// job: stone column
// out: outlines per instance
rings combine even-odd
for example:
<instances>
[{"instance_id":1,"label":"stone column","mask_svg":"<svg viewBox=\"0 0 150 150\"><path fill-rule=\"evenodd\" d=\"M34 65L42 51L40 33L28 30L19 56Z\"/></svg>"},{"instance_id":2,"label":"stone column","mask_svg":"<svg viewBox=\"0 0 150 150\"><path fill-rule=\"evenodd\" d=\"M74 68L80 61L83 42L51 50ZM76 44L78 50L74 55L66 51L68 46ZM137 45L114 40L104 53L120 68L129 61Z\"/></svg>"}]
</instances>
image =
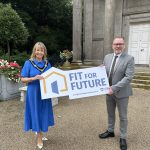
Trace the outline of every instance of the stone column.
<instances>
[{"instance_id":1,"label":"stone column","mask_svg":"<svg viewBox=\"0 0 150 150\"><path fill-rule=\"evenodd\" d=\"M82 38L81 40L82 36L82 0L73 0L73 60L74 62L78 62L81 63L81 59L82 47L81 42Z\"/></svg>"},{"instance_id":2,"label":"stone column","mask_svg":"<svg viewBox=\"0 0 150 150\"><path fill-rule=\"evenodd\" d=\"M85 39L84 46L84 54L85 60L84 58L84 63L91 63L92 61L92 51L93 45L92 47L93 41L92 42L93 38L93 0L84 0L84 9L85 7L84 14L84 28L85 26L84 33L84 41Z\"/></svg>"},{"instance_id":3,"label":"stone column","mask_svg":"<svg viewBox=\"0 0 150 150\"><path fill-rule=\"evenodd\" d=\"M112 43L114 36L114 32L115 16L115 6L116 0L105 0L105 17L104 32L104 56L109 53L112 52Z\"/></svg>"},{"instance_id":4,"label":"stone column","mask_svg":"<svg viewBox=\"0 0 150 150\"><path fill-rule=\"evenodd\" d=\"M114 33L114 37L121 36L122 36L122 22L123 18L122 20L123 8L123 0L116 0L117 8L116 6L115 13L115 28L113 29L115 29Z\"/></svg>"}]
</instances>

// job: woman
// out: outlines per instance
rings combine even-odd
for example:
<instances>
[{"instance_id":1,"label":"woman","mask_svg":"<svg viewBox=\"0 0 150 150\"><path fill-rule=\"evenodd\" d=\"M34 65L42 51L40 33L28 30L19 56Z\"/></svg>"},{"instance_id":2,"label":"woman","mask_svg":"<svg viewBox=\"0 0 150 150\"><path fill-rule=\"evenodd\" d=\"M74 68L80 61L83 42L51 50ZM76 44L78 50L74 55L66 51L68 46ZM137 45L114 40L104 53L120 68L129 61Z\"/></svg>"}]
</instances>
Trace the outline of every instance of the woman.
<instances>
[{"instance_id":1,"label":"woman","mask_svg":"<svg viewBox=\"0 0 150 150\"><path fill-rule=\"evenodd\" d=\"M47 52L45 45L42 42L38 42L34 45L33 50L31 56L31 58L25 62L24 66L21 73L21 80L23 83L27 83L28 85L26 96L25 114L24 119L25 124L24 125L24 129L25 131L29 131L31 128L33 132L37 132L37 145L39 149L42 149L43 145L42 136L42 132L47 132L49 126L53 126L54 124L54 119L53 115L52 104L51 99L47 99L43 100L41 98L40 86L39 79L40 81L43 77L40 75L44 72L48 70L51 66L46 60Z\"/></svg>"}]
</instances>

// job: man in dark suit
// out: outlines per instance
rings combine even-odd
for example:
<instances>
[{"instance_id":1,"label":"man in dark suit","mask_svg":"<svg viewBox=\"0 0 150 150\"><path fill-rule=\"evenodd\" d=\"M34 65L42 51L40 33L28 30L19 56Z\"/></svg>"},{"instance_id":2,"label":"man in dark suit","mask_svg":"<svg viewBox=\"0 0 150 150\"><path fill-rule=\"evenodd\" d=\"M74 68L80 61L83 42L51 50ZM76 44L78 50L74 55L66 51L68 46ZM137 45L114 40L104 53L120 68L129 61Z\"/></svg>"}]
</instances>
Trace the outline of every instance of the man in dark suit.
<instances>
[{"instance_id":1,"label":"man in dark suit","mask_svg":"<svg viewBox=\"0 0 150 150\"><path fill-rule=\"evenodd\" d=\"M126 53L124 51L125 46L123 37L118 37L114 39L112 46L114 53L106 55L104 59L104 63L109 80L110 87L109 89L109 93L106 97L107 110L108 114L108 126L107 131L101 134L99 134L99 138L103 139L115 136L114 132L115 120L115 112L117 106L119 114L120 122L120 149L122 150L126 150L127 148L126 138L127 128L128 119L127 118L127 111L129 96L132 95L132 89L130 83L134 75L134 58Z\"/></svg>"}]
</instances>

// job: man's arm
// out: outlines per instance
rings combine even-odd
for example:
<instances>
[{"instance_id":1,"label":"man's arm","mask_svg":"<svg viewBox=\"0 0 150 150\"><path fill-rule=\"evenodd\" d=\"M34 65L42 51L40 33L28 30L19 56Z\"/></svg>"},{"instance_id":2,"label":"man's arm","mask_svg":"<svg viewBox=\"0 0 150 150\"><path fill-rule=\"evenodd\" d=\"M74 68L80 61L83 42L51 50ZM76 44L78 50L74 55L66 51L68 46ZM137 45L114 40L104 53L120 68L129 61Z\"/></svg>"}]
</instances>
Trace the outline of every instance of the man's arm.
<instances>
[{"instance_id":1,"label":"man's arm","mask_svg":"<svg viewBox=\"0 0 150 150\"><path fill-rule=\"evenodd\" d=\"M122 79L121 81L120 81L116 84L111 86L112 91L115 92L119 91L119 90L127 85L132 81L134 74L134 68L135 62L134 64L134 59L132 56L131 58L127 64L126 71L125 70L125 75Z\"/></svg>"}]
</instances>

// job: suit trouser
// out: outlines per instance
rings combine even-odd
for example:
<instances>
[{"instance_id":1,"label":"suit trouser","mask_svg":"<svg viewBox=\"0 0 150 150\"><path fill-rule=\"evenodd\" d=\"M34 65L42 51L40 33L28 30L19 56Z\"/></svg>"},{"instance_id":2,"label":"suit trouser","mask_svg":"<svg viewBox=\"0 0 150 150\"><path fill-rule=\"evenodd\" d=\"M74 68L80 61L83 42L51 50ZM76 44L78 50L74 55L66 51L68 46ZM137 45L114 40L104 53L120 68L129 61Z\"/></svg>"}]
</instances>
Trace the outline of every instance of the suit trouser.
<instances>
[{"instance_id":1,"label":"suit trouser","mask_svg":"<svg viewBox=\"0 0 150 150\"><path fill-rule=\"evenodd\" d=\"M111 96L107 95L106 98L107 109L108 115L108 131L113 132L114 132L115 120L115 113L116 107L117 105L120 121L120 138L126 139L124 138L126 138L127 128L128 121L127 116L127 110L129 97L123 98L119 98L119 99L113 95Z\"/></svg>"}]
</instances>

